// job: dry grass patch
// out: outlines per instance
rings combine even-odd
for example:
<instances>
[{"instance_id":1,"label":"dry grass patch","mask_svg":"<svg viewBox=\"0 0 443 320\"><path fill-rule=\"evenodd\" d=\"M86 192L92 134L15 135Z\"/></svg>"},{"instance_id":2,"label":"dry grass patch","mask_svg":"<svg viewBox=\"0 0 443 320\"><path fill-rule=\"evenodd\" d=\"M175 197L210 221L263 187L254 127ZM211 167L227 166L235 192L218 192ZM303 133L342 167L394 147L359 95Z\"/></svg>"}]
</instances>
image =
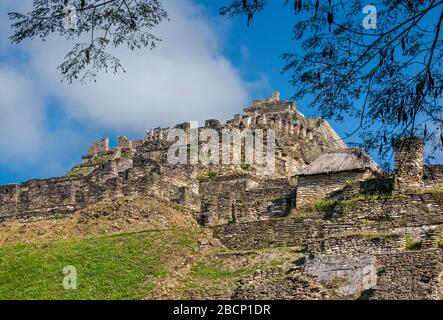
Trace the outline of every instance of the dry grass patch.
<instances>
[{"instance_id":1,"label":"dry grass patch","mask_svg":"<svg viewBox=\"0 0 443 320\"><path fill-rule=\"evenodd\" d=\"M62 219L42 220L29 223L11 222L0 224L0 244L5 243L12 243L25 242L30 243L73 238L80 237L147 230L162 230L174 227L191 227L196 226L195 219L190 211L185 208L171 205L165 203L153 198L133 197L123 197L110 200L106 200L78 211L72 216Z\"/></svg>"}]
</instances>

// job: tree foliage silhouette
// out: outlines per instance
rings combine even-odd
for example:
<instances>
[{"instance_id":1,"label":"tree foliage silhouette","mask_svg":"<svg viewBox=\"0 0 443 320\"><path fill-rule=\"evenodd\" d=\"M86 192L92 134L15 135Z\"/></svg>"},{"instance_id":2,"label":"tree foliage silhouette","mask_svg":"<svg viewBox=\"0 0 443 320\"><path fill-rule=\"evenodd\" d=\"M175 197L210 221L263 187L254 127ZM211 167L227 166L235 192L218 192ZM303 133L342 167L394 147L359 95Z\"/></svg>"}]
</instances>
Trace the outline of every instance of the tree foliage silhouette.
<instances>
[{"instance_id":1,"label":"tree foliage silhouette","mask_svg":"<svg viewBox=\"0 0 443 320\"><path fill-rule=\"evenodd\" d=\"M44 40L51 34L56 34L69 40L76 39L80 41L67 54L64 61L59 67L64 79L70 82L77 79L83 82L94 80L100 71L110 71L115 73L119 70L125 71L118 58L110 53L110 46L117 47L124 45L133 50L148 46L153 48L160 39L152 33L152 29L163 21L169 18L160 1L156 0L33 0L33 11L27 14L13 12L9 13L14 33L10 38L13 43L19 43L24 40L38 37ZM73 15L76 22L71 27L65 20Z\"/></svg>"},{"instance_id":2,"label":"tree foliage silhouette","mask_svg":"<svg viewBox=\"0 0 443 320\"><path fill-rule=\"evenodd\" d=\"M363 17L362 10L367 3L361 0L282 0L297 17L292 33L294 40L301 44L302 52L282 54L285 65L283 71L290 74L294 92L293 99L311 97L309 106L319 111L324 118L342 121L351 117L359 119L357 127L347 134L347 138L359 133L365 148L376 149L383 155L389 150L393 140L401 136L419 135L432 142L433 150L443 149L443 110L441 103L443 84L441 65L443 60L442 39L443 0L380 0L377 4L377 29L367 31L362 25ZM14 32L10 39L17 44L25 39L39 37L43 39L54 33L69 39L88 39L75 45L59 68L64 78L71 82L76 79L83 81L94 80L101 70L116 72L123 69L119 59L110 53L110 47L126 46L132 50L148 46L153 48L159 40L151 31L169 17L160 0L33 0L33 11L27 14L9 12ZM269 0L229 0L219 14L232 17L245 16L249 26L255 15L268 7ZM70 29L64 23L67 5L75 7L77 15L77 27Z\"/></svg>"},{"instance_id":3,"label":"tree foliage silhouette","mask_svg":"<svg viewBox=\"0 0 443 320\"><path fill-rule=\"evenodd\" d=\"M442 39L443 1L431 0L382 0L377 2L377 28L368 30L363 27L363 9L368 2L359 0L297 0L283 2L298 16L292 32L294 40L301 44L302 52L282 54L285 64L284 71L291 74L291 83L295 89L294 100L309 96L313 98L309 106L318 109L323 117L342 121L348 116L359 119L357 126L347 137L360 133L365 148L376 149L383 155L389 150L393 140L401 136L415 135L424 136L427 140L431 140L434 150L443 148L443 110L441 103L443 84L441 64L443 60ZM256 14L267 8L268 0L234 0L220 10L221 15L232 16L246 16L248 26Z\"/></svg>"}]
</instances>

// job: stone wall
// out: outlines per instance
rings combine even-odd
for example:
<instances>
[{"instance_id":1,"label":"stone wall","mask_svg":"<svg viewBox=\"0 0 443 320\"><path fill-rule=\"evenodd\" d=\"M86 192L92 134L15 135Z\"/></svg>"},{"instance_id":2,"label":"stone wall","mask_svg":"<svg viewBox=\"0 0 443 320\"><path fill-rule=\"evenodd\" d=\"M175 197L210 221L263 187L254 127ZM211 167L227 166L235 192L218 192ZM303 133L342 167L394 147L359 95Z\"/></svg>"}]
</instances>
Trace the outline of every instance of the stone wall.
<instances>
[{"instance_id":1,"label":"stone wall","mask_svg":"<svg viewBox=\"0 0 443 320\"><path fill-rule=\"evenodd\" d=\"M413 137L412 138L400 139L394 143L395 154L394 165L394 192L407 192L421 189L424 187L423 178L423 140L419 138Z\"/></svg>"},{"instance_id":2,"label":"stone wall","mask_svg":"<svg viewBox=\"0 0 443 320\"><path fill-rule=\"evenodd\" d=\"M352 181L365 180L373 176L370 170L364 171L348 171L315 175L301 176L298 178L297 193L297 207L300 208L307 207L316 200L326 198L330 195L332 195L345 187L347 182Z\"/></svg>"},{"instance_id":3,"label":"stone wall","mask_svg":"<svg viewBox=\"0 0 443 320\"><path fill-rule=\"evenodd\" d=\"M332 288L336 296L351 297L359 297L361 292L375 286L376 280L375 256L365 254L363 255L344 256L338 255L319 255L309 258L304 267L304 273L317 278L322 283L326 286Z\"/></svg>"},{"instance_id":4,"label":"stone wall","mask_svg":"<svg viewBox=\"0 0 443 320\"><path fill-rule=\"evenodd\" d=\"M17 220L28 221L40 219L66 216L81 208L98 202L103 199L134 194L158 197L167 201L178 203L199 211L200 200L198 196L198 185L193 177L194 173L193 168L188 167L166 166L147 160L143 163L120 172L118 172L116 161L107 161L88 175L74 178L66 177L43 180L32 180L19 185L12 185L0 186L0 221L9 220Z\"/></svg>"},{"instance_id":5,"label":"stone wall","mask_svg":"<svg viewBox=\"0 0 443 320\"><path fill-rule=\"evenodd\" d=\"M443 258L442 250L436 249L411 251L373 255L340 256L321 256L309 258L299 266L288 269L274 268L259 270L252 275L242 277L232 296L233 299L249 299L272 300L277 299L298 300L336 299L385 300L416 300L421 299L432 300L440 300L442 296L442 283L441 278Z\"/></svg>"},{"instance_id":6,"label":"stone wall","mask_svg":"<svg viewBox=\"0 0 443 320\"><path fill-rule=\"evenodd\" d=\"M214 227L214 235L219 238L224 245L231 249L238 249L245 250L269 247L270 246L297 246L305 244L310 239L314 239L321 236L322 227L321 229L322 221L318 219L287 218L278 218L276 219L238 223L233 223Z\"/></svg>"},{"instance_id":7,"label":"stone wall","mask_svg":"<svg viewBox=\"0 0 443 320\"><path fill-rule=\"evenodd\" d=\"M441 279L443 260L442 249L429 249L427 250L400 252L387 255L381 255L377 257L377 283L374 289L367 292L363 297L367 299L375 299L386 300L399 299L403 300L432 299L440 300L443 293Z\"/></svg>"},{"instance_id":8,"label":"stone wall","mask_svg":"<svg viewBox=\"0 0 443 320\"><path fill-rule=\"evenodd\" d=\"M280 268L266 268L268 269L258 270L252 275L242 277L237 288L232 295L232 299L239 300L274 300L278 299L297 300L322 300L328 298L328 293L320 283L316 277L312 277L295 269L287 271Z\"/></svg>"},{"instance_id":9,"label":"stone wall","mask_svg":"<svg viewBox=\"0 0 443 320\"><path fill-rule=\"evenodd\" d=\"M339 254L347 253L351 255L360 252L368 252L379 253L376 244L386 244L386 251L404 248L405 235L408 234L421 240L424 247L431 247L435 245L438 233L443 226L443 199L432 194L415 194L407 196L355 201L347 209L346 215L342 217L342 208L337 205L331 219L325 219L322 213L303 218L290 217L260 221L254 221L239 223L233 223L214 227L214 234L228 247L234 249L246 249L261 248L276 245L292 246L301 245L308 245L312 251L333 250L330 248L340 248ZM347 247L344 238L352 240ZM313 249L319 246L323 249Z\"/></svg>"},{"instance_id":10,"label":"stone wall","mask_svg":"<svg viewBox=\"0 0 443 320\"><path fill-rule=\"evenodd\" d=\"M427 165L429 166L424 166L424 173L423 175L425 188L443 188L443 165Z\"/></svg>"},{"instance_id":11,"label":"stone wall","mask_svg":"<svg viewBox=\"0 0 443 320\"><path fill-rule=\"evenodd\" d=\"M292 207L294 200L294 187L289 184L287 179L267 180L263 182L251 175L244 174L242 175L218 176L200 182L199 193L202 200L202 207L201 222L206 225L214 225L228 223L234 221L240 222L247 221L273 218L287 215Z\"/></svg>"},{"instance_id":12,"label":"stone wall","mask_svg":"<svg viewBox=\"0 0 443 320\"><path fill-rule=\"evenodd\" d=\"M288 186L281 188L265 188L253 190L245 193L244 197L235 203L235 210L237 217L237 221L242 221L282 217L288 215L294 204L294 200L295 192L293 188Z\"/></svg>"},{"instance_id":13,"label":"stone wall","mask_svg":"<svg viewBox=\"0 0 443 320\"><path fill-rule=\"evenodd\" d=\"M92 155L104 152L108 152L109 150L109 140L108 138L104 138L99 140L90 146L88 150L88 155Z\"/></svg>"},{"instance_id":14,"label":"stone wall","mask_svg":"<svg viewBox=\"0 0 443 320\"><path fill-rule=\"evenodd\" d=\"M423 250L398 251L380 250L376 253L370 251L351 255L327 254L315 254L309 258L303 267L303 271L308 275L315 277L325 286L333 289L335 294L341 297L363 299L382 299L386 300L401 299L413 300L418 299L441 299L441 278L443 258L442 249L430 248ZM384 248L382 243L380 249Z\"/></svg>"},{"instance_id":15,"label":"stone wall","mask_svg":"<svg viewBox=\"0 0 443 320\"><path fill-rule=\"evenodd\" d=\"M301 296L300 292L320 292L326 290L330 297L323 295L318 298L363 299L439 299L441 295L442 254L441 243L443 232L443 199L434 193L423 193L358 200L351 206L345 215L338 210L336 215L326 217L320 214L302 218L286 218L240 223L214 227L214 233L228 248L240 250L256 249L272 246L299 246L305 250L306 258L299 265L297 274L304 279L312 279L303 286L294 286L291 275L293 271L267 272L241 279L233 297L241 299L255 298L266 299L293 299Z\"/></svg>"},{"instance_id":16,"label":"stone wall","mask_svg":"<svg viewBox=\"0 0 443 320\"><path fill-rule=\"evenodd\" d=\"M371 223L376 223L378 228L382 228L387 229L401 227L406 225L413 226L417 226L425 224L439 224L443 223L443 199L442 194L429 192L430 193L405 194L401 196L388 196L372 197L353 200L349 201L342 207L337 208L337 214L343 214L340 210L344 208L346 212L346 219L349 221Z\"/></svg>"},{"instance_id":17,"label":"stone wall","mask_svg":"<svg viewBox=\"0 0 443 320\"><path fill-rule=\"evenodd\" d=\"M45 180L32 180L20 185L12 185L0 186L0 221L12 219L18 219L24 217L25 220L29 216L35 216L36 218L49 217L57 215L65 215L73 212L75 205L75 191L78 186L78 180L67 178L56 178Z\"/></svg>"},{"instance_id":18,"label":"stone wall","mask_svg":"<svg viewBox=\"0 0 443 320\"><path fill-rule=\"evenodd\" d=\"M171 201L183 203L197 209L203 204L202 212L211 221L222 223L234 220L243 221L254 219L265 219L287 215L294 203L294 185L277 183L277 179L290 176L297 170L305 166L321 154L330 150L346 147L326 121L316 118L306 118L297 110L294 102L280 100L279 96L276 92L271 98L255 101L250 108L246 108L244 115L238 115L224 124L213 119L206 122L205 126L215 129L219 132L225 129L274 129L276 133L276 162L277 170L272 174L263 178L269 182L269 186L262 185L251 188L248 183L255 183L251 177L246 184L234 176L241 172L246 172L250 176L257 176L258 166L252 165L245 169L241 164L231 165L187 165L173 166L168 164L167 153L172 143L167 141L168 128L159 128L148 130L144 140L130 140L123 136L119 137L117 148L109 148L109 138L102 139L91 145L81 164L74 167L65 177L43 180L34 180L18 185L0 186L0 216L2 220L8 217L30 217L62 215L71 213L77 209L105 198L134 193L159 196ZM225 181L219 180L212 187L196 179L200 174L215 171L217 175L226 177ZM185 122L174 127L190 132L190 123ZM188 140L185 146L189 152L191 148ZM203 202L199 197L199 187Z\"/></svg>"},{"instance_id":19,"label":"stone wall","mask_svg":"<svg viewBox=\"0 0 443 320\"><path fill-rule=\"evenodd\" d=\"M309 251L325 255L350 256L355 256L382 254L402 251L405 247L404 235L397 234L393 232L379 233L375 232L372 234L368 232L366 234L361 231L361 235L353 234L341 236L339 235L328 238L323 240L319 240L315 248L311 243L309 246Z\"/></svg>"}]
</instances>

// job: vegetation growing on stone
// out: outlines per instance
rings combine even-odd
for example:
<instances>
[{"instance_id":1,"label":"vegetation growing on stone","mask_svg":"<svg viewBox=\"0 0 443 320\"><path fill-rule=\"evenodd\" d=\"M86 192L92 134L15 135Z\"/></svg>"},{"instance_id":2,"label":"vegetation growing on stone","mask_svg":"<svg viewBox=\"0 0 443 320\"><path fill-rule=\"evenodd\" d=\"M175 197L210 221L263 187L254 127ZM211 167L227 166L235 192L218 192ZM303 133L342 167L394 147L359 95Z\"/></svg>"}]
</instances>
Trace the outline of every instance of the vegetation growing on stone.
<instances>
[{"instance_id":1,"label":"vegetation growing on stone","mask_svg":"<svg viewBox=\"0 0 443 320\"><path fill-rule=\"evenodd\" d=\"M132 160L133 158L134 153L133 152L131 149L127 149L129 150L126 150L122 152L122 156L121 156L123 160Z\"/></svg>"},{"instance_id":2,"label":"vegetation growing on stone","mask_svg":"<svg viewBox=\"0 0 443 320\"><path fill-rule=\"evenodd\" d=\"M242 170L246 171L250 171L251 169L251 165L248 163L242 163L241 166Z\"/></svg>"},{"instance_id":3,"label":"vegetation growing on stone","mask_svg":"<svg viewBox=\"0 0 443 320\"><path fill-rule=\"evenodd\" d=\"M415 240L410 234L406 234L405 237L405 249L408 250L417 250L421 249L422 245L422 242L420 241Z\"/></svg>"},{"instance_id":4,"label":"vegetation growing on stone","mask_svg":"<svg viewBox=\"0 0 443 320\"><path fill-rule=\"evenodd\" d=\"M345 185L352 186L352 185L356 185L360 183L360 180L354 179L349 179L351 180L346 180L345 183Z\"/></svg>"},{"instance_id":5,"label":"vegetation growing on stone","mask_svg":"<svg viewBox=\"0 0 443 320\"><path fill-rule=\"evenodd\" d=\"M428 194L437 199L443 199L443 188L441 187L433 187L435 188L430 188L421 190L416 193L420 195Z\"/></svg>"},{"instance_id":6,"label":"vegetation growing on stone","mask_svg":"<svg viewBox=\"0 0 443 320\"><path fill-rule=\"evenodd\" d=\"M92 172L95 169L92 167L76 167L66 174L67 177L80 177L85 176Z\"/></svg>"},{"instance_id":7,"label":"vegetation growing on stone","mask_svg":"<svg viewBox=\"0 0 443 320\"><path fill-rule=\"evenodd\" d=\"M442 249L443 249L443 235L440 235L437 240L435 244L436 247Z\"/></svg>"},{"instance_id":8,"label":"vegetation growing on stone","mask_svg":"<svg viewBox=\"0 0 443 320\"><path fill-rule=\"evenodd\" d=\"M197 175L197 179L201 181L203 181L217 176L217 172L211 171L213 170L210 170L205 173Z\"/></svg>"}]
</instances>

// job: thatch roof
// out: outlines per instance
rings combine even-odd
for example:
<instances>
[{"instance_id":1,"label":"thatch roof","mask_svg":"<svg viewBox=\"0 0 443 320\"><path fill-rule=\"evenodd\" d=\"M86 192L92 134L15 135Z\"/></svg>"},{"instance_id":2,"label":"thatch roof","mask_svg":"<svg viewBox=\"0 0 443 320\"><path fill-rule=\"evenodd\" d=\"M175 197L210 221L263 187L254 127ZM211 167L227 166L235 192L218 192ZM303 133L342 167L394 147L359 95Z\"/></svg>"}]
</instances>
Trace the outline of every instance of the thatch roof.
<instances>
[{"instance_id":1,"label":"thatch roof","mask_svg":"<svg viewBox=\"0 0 443 320\"><path fill-rule=\"evenodd\" d=\"M382 171L378 165L364 150L357 148L347 148L333 151L322 155L301 171L296 174L300 176L312 175L346 171L353 171L357 170L360 171L368 169L378 173Z\"/></svg>"}]
</instances>

